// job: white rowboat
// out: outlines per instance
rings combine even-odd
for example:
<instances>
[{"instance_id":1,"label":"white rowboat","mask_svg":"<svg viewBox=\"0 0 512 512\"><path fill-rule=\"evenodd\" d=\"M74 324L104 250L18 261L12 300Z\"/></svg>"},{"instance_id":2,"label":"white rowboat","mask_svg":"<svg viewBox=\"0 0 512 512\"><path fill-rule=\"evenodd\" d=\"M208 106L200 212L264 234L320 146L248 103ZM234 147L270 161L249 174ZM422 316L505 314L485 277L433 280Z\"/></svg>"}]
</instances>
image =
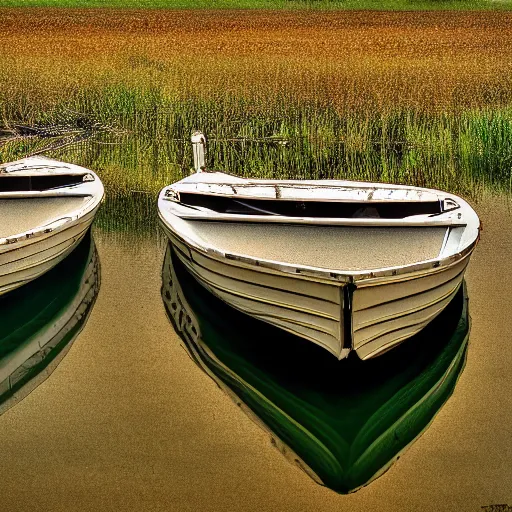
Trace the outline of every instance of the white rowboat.
<instances>
[{"instance_id":1,"label":"white rowboat","mask_svg":"<svg viewBox=\"0 0 512 512\"><path fill-rule=\"evenodd\" d=\"M331 180L313 181L245 179L218 172L204 172L204 136L197 131L192 138L197 172L163 189L159 195L158 208L161 223L179 258L202 285L229 304L246 313L316 343L342 360L353 350L364 360L379 355L418 332L440 313L455 295L461 285L470 256L479 238L480 223L477 215L468 203L455 195L435 190L397 185Z\"/></svg>"},{"instance_id":2,"label":"white rowboat","mask_svg":"<svg viewBox=\"0 0 512 512\"><path fill-rule=\"evenodd\" d=\"M0 165L0 296L38 277L53 267L71 252L85 235L93 220L104 194L103 185L95 173L82 167L42 157L30 157L14 162Z\"/></svg>"}]
</instances>

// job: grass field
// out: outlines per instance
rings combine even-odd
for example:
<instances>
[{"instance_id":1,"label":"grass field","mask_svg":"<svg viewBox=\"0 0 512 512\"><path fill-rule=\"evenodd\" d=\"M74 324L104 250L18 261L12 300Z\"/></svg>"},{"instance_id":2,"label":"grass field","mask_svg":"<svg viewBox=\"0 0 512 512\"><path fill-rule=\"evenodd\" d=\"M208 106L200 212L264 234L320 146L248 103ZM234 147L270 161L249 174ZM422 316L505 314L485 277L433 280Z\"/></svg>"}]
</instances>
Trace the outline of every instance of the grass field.
<instances>
[{"instance_id":1,"label":"grass field","mask_svg":"<svg viewBox=\"0 0 512 512\"><path fill-rule=\"evenodd\" d=\"M472 12L351 12L181 11L41 10L5 9L0 18L0 113L5 129L0 159L6 161L53 146L49 154L97 169L112 195L155 194L161 186L187 173L191 165L190 132L199 127L211 138L208 162L213 167L245 175L330 178L335 177L407 183L443 188L475 197L484 188L510 190L512 161L512 13ZM32 132L18 128L32 125Z\"/></svg>"},{"instance_id":2,"label":"grass field","mask_svg":"<svg viewBox=\"0 0 512 512\"><path fill-rule=\"evenodd\" d=\"M432 10L506 10L512 8L512 0L0 0L0 7L49 7L72 8L123 8L146 9L268 9L291 10L359 10L363 9L374 10L400 10L409 11Z\"/></svg>"}]
</instances>

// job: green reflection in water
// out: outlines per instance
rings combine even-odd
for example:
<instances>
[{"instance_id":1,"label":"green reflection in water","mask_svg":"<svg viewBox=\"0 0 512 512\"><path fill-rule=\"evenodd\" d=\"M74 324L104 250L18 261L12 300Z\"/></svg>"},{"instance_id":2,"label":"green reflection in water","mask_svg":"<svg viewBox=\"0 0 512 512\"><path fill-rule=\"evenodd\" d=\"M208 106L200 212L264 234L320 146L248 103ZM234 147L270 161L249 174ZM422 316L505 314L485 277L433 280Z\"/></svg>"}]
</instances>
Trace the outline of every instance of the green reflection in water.
<instances>
[{"instance_id":1,"label":"green reflection in water","mask_svg":"<svg viewBox=\"0 0 512 512\"><path fill-rule=\"evenodd\" d=\"M131 194L117 194L107 195L95 219L94 226L97 229L106 234L126 234L144 236L150 236L155 235L158 231L158 221L156 205L156 196L151 194L139 193Z\"/></svg>"},{"instance_id":2,"label":"green reflection in water","mask_svg":"<svg viewBox=\"0 0 512 512\"><path fill-rule=\"evenodd\" d=\"M381 357L364 362L355 357L340 362L321 348L235 310L208 292L191 276L173 253L169 244L164 261L162 295L168 315L191 357L205 371L254 419L277 438L275 442L282 451L317 481L340 493L352 492L378 476L394 462L402 451L424 431L452 392L465 364L470 325L465 288L461 289L445 311L420 333Z\"/></svg>"},{"instance_id":3,"label":"green reflection in water","mask_svg":"<svg viewBox=\"0 0 512 512\"><path fill-rule=\"evenodd\" d=\"M27 395L49 375L67 352L85 324L93 306L100 287L100 267L95 245L89 232L72 253L51 270L35 280L15 290L0 297L0 414Z\"/></svg>"}]
</instances>

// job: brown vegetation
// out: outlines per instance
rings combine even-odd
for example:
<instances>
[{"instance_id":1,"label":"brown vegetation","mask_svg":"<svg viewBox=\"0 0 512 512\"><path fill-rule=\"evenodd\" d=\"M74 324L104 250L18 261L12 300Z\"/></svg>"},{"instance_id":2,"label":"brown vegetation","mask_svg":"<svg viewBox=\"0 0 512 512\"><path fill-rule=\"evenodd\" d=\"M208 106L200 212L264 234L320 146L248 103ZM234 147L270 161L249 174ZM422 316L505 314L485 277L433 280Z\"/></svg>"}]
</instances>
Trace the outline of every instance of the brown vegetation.
<instances>
[{"instance_id":1,"label":"brown vegetation","mask_svg":"<svg viewBox=\"0 0 512 512\"><path fill-rule=\"evenodd\" d=\"M2 87L12 88L12 77L47 91L46 98L78 86L110 80L156 86L170 93L182 95L201 90L204 95L233 94L244 97L274 97L276 93L328 102L339 107L407 105L422 109L435 107L503 105L512 102L512 12L327 12L102 10L2 9L0 17L0 70L11 86L0 78Z\"/></svg>"}]
</instances>

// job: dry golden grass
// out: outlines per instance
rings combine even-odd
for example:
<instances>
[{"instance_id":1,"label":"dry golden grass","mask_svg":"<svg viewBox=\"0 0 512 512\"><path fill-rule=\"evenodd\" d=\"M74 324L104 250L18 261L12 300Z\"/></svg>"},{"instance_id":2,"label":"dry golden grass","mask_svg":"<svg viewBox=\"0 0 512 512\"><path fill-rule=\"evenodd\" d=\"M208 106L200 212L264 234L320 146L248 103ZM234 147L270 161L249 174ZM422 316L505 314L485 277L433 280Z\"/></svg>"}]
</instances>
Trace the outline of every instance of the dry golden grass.
<instances>
[{"instance_id":1,"label":"dry golden grass","mask_svg":"<svg viewBox=\"0 0 512 512\"><path fill-rule=\"evenodd\" d=\"M512 190L512 12L438 12L142 11L130 10L0 9L0 113L3 123L53 126L64 115L76 120L83 116L91 122L121 127L122 141L99 140L53 155L100 170L109 188L127 196L135 190L153 194L162 184L178 178L190 170L190 154L183 143L198 126L211 136L210 166L261 177L348 178L416 184L471 194L485 185ZM0 147L0 159L11 160L35 150L32 140ZM287 147L267 142L277 137L290 141ZM233 139L256 139L257 143L233 143Z\"/></svg>"},{"instance_id":2,"label":"dry golden grass","mask_svg":"<svg viewBox=\"0 0 512 512\"><path fill-rule=\"evenodd\" d=\"M243 11L178 11L2 9L0 19L0 79L4 97L10 92L14 98L27 87L43 102L80 88L114 82L157 87L167 93L185 97L193 93L212 98L227 94L248 98L273 99L277 95L330 103L341 109L362 106L384 108L404 105L427 110L457 106L503 105L512 102L512 12L299 12Z\"/></svg>"}]
</instances>

